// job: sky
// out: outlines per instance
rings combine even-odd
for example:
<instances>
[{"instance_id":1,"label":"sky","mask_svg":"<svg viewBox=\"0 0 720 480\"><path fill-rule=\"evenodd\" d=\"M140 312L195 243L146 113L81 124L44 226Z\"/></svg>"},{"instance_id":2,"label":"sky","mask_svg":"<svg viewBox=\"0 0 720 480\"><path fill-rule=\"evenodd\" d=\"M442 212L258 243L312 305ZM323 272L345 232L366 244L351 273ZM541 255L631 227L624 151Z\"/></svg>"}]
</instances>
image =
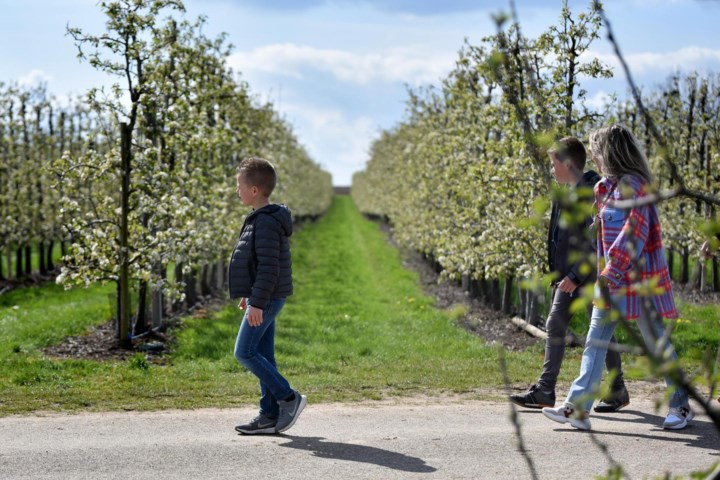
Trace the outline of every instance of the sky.
<instances>
[{"instance_id":1,"label":"sky","mask_svg":"<svg viewBox=\"0 0 720 480\"><path fill-rule=\"evenodd\" d=\"M213 37L225 31L234 48L228 62L261 101L270 101L288 122L313 159L333 175L334 185L350 185L353 173L364 168L372 140L383 130L391 128L404 118L407 90L437 84L450 72L465 39L474 44L496 31L491 15L509 9L509 2L490 0L185 0L187 19L207 15L206 33ZM60 99L85 92L93 86L109 85L112 80L76 58L77 49L66 32L66 26L79 27L90 33L101 33L105 22L96 0L0 0L0 82L28 84L46 81L49 91ZM720 72L720 0L608 0L603 4L637 83L647 88L664 83L674 71ZM559 20L562 0L516 0L517 10L524 34L535 37ZM580 82L589 91L590 104L600 107L609 93L626 96L626 80L619 68L615 69L615 78ZM591 46L592 54L614 67L619 65L605 36ZM569 1L570 8L577 13L587 9L590 1Z\"/></svg>"}]
</instances>

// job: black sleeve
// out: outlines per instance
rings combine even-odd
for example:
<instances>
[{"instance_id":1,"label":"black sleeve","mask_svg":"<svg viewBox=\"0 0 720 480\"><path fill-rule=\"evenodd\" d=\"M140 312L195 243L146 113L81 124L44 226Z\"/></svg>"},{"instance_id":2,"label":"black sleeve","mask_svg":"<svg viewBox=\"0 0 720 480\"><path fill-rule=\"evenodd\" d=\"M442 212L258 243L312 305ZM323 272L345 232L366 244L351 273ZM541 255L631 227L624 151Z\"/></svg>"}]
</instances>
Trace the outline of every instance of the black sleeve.
<instances>
[{"instance_id":1,"label":"black sleeve","mask_svg":"<svg viewBox=\"0 0 720 480\"><path fill-rule=\"evenodd\" d=\"M588 217L582 225L575 230L576 240L582 247L576 250L583 255L581 259L572 265L568 272L568 277L578 285L582 284L592 277L596 267L590 261L597 248L595 236L592 233L592 217ZM582 273L583 265L590 266L590 271L585 274Z\"/></svg>"},{"instance_id":2,"label":"black sleeve","mask_svg":"<svg viewBox=\"0 0 720 480\"><path fill-rule=\"evenodd\" d=\"M281 226L277 221L268 215L263 214L258 216L255 222L255 235L254 248L257 260L257 271L248 304L264 310L270 302L277 283L279 270Z\"/></svg>"}]
</instances>

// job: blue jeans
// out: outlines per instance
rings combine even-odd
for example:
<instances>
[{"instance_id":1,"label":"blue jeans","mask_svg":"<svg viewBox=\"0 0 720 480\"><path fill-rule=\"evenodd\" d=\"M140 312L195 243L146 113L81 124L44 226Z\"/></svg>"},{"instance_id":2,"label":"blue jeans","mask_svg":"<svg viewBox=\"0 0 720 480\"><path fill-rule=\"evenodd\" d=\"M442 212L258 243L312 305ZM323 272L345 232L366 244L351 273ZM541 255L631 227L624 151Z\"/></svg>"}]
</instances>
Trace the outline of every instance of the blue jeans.
<instances>
[{"instance_id":1,"label":"blue jeans","mask_svg":"<svg viewBox=\"0 0 720 480\"><path fill-rule=\"evenodd\" d=\"M279 414L278 400L282 400L294 393L287 380L277 371L274 353L275 319L287 300L283 299L273 299L263 312L263 323L257 327L250 326L247 320L247 309L243 318L236 341L234 353L236 359L260 380L261 393L260 404L260 413L271 418L277 418Z\"/></svg>"},{"instance_id":2,"label":"blue jeans","mask_svg":"<svg viewBox=\"0 0 720 480\"><path fill-rule=\"evenodd\" d=\"M590 325L581 364L580 373L571 386L567 396L566 403L570 403L580 410L588 412L592 406L601 379L609 342L614 333L617 323L609 318L611 310L593 308ZM669 361L678 361L677 354L668 340L658 347L657 340L663 337L665 330L662 320L653 308L652 311L646 314L647 321L638 318L637 323L646 345L653 349L663 351ZM669 388L673 388L673 393L669 401L670 407L688 406L688 397L686 391L673 383L671 379L665 377L666 384ZM625 314L624 302L620 300L620 313Z\"/></svg>"},{"instance_id":3,"label":"blue jeans","mask_svg":"<svg viewBox=\"0 0 720 480\"><path fill-rule=\"evenodd\" d=\"M542 372L537 383L545 391L555 391L557 379L563 362L565 351L565 340L572 315L570 308L572 303L577 297L577 293L569 294L554 286L553 291L553 302L546 323L547 336L545 350L545 358ZM605 363L608 372L615 372L616 376L611 387L612 392L622 391L625 387L620 354L616 349L610 348L607 352ZM611 344L616 342L614 335L610 340ZM588 317L591 318L591 309L588 309Z\"/></svg>"}]
</instances>

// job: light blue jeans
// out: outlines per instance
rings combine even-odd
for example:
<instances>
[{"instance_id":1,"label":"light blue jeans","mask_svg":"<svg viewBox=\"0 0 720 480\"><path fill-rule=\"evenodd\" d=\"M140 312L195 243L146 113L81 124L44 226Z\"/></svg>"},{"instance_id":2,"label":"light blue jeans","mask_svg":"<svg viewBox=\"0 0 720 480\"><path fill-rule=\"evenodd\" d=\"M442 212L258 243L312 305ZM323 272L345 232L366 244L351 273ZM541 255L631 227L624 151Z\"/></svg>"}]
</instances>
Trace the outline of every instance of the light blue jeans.
<instances>
[{"instance_id":1,"label":"light blue jeans","mask_svg":"<svg viewBox=\"0 0 720 480\"><path fill-rule=\"evenodd\" d=\"M600 384L609 342L613 335L618 322L609 320L611 309L599 309L595 307L592 312L590 327L588 332L579 375L574 381L570 388L565 402L573 404L577 409L588 412L592 406ZM646 315L647 321L640 319L636 321L646 345L656 351L663 351L668 361L677 361L678 357L673 347L667 339L658 346L658 339L662 339L665 332L662 320L654 309ZM688 397L686 391L674 383L670 378L665 377L666 385L674 390L669 401L670 407L688 406ZM626 314L624 303L621 299L619 306L622 314Z\"/></svg>"},{"instance_id":2,"label":"light blue jeans","mask_svg":"<svg viewBox=\"0 0 720 480\"><path fill-rule=\"evenodd\" d=\"M259 379L261 391L260 406L260 413L271 418L277 418L279 414L279 406L277 402L290 396L293 392L287 380L278 372L274 353L275 319L287 300L283 299L273 299L263 312L263 323L257 327L250 326L247 320L247 309L243 318L236 341L234 353L236 359Z\"/></svg>"}]
</instances>

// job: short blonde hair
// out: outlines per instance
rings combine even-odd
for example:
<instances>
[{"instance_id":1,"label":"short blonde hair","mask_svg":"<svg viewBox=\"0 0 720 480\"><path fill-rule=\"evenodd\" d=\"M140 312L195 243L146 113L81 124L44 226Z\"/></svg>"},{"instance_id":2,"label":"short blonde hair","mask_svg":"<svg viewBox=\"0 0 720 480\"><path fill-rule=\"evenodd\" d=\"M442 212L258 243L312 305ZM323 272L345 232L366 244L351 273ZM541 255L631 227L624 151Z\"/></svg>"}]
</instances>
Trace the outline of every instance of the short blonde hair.
<instances>
[{"instance_id":1,"label":"short blonde hair","mask_svg":"<svg viewBox=\"0 0 720 480\"><path fill-rule=\"evenodd\" d=\"M591 154L594 160L598 164L605 176L621 177L628 174L632 174L643 179L648 183L653 181L653 176L650 171L647 159L637 139L628 128L621 124L615 124L592 131L589 136L589 142Z\"/></svg>"}]
</instances>

